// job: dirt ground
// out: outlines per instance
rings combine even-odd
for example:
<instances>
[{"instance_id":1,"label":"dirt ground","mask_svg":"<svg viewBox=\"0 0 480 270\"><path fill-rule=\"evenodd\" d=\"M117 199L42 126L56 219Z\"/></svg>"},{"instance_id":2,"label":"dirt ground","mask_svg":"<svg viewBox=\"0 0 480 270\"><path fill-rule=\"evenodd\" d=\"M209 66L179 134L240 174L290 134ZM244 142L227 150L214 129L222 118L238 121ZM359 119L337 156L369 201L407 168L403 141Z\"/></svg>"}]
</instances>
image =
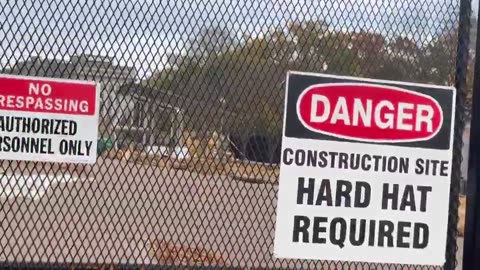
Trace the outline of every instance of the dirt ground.
<instances>
[{"instance_id":1,"label":"dirt ground","mask_svg":"<svg viewBox=\"0 0 480 270\"><path fill-rule=\"evenodd\" d=\"M343 264L336 262L312 262L296 260L280 260L273 258L273 244L277 185L261 184L234 180L233 176L207 175L189 171L146 166L117 160L99 159L97 165L75 181L55 181L55 176L51 174L51 185L41 198L34 200L18 196L0 199L0 235L5 236L0 238L0 261L18 261L84 263L147 264L167 263L172 258L183 258L175 263L192 263L199 260L207 260L213 265L238 267L245 269L271 268L312 269L381 269L387 265L356 263ZM389 269L416 269L412 266L388 265ZM159 249L159 243L163 243L163 248Z\"/></svg>"}]
</instances>

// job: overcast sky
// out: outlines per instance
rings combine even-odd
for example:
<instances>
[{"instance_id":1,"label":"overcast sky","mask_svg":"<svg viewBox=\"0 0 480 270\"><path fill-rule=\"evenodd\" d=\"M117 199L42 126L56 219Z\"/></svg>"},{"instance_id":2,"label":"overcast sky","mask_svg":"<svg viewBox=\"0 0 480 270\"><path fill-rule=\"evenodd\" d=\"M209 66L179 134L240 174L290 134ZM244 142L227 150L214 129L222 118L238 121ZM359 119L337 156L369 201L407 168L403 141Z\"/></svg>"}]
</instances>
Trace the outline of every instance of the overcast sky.
<instances>
[{"instance_id":1,"label":"overcast sky","mask_svg":"<svg viewBox=\"0 0 480 270\"><path fill-rule=\"evenodd\" d=\"M478 14L478 7L479 7L478 5L479 1L477 0L472 0L472 16L473 14L476 18Z\"/></svg>"},{"instance_id":2,"label":"overcast sky","mask_svg":"<svg viewBox=\"0 0 480 270\"><path fill-rule=\"evenodd\" d=\"M456 21L457 5L455 0L292 0L195 0L148 0L130 1L126 0L108 1L85 0L81 1L53 0L49 1L35 0L18 1L12 0L0 0L0 21L5 22L0 27L0 35L2 56L1 61L2 66L14 63L14 59L36 55L61 58L77 53L87 53L107 55L114 57L118 63L133 65L139 70L140 74L147 75L166 61L166 55L184 49L185 41L192 37L201 26L210 25L225 26L240 37L246 33L259 34L266 30L264 26L283 26L290 20L313 19L322 19L339 29L358 30L373 30L389 36L412 34L415 39L423 42L427 41Z\"/></svg>"}]
</instances>

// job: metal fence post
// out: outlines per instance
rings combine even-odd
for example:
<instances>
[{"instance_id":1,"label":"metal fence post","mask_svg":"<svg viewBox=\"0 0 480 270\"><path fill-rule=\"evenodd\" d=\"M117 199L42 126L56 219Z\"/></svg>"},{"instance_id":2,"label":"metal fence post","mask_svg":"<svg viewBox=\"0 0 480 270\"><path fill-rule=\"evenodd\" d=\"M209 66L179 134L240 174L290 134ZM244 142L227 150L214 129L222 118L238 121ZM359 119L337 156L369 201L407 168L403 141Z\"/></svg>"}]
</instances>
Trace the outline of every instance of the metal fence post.
<instances>
[{"instance_id":1,"label":"metal fence post","mask_svg":"<svg viewBox=\"0 0 480 270\"><path fill-rule=\"evenodd\" d=\"M469 154L468 171L468 179L466 192L467 198L467 204L465 226L464 244L463 267L464 270L471 269L480 269L480 245L480 209L479 205L480 195L480 185L477 184L480 180L480 95L480 77L475 74L474 81L472 107L472 112ZM478 57L476 57L475 64L475 70L478 75L478 70L480 70L480 61ZM480 51L480 43L476 42L476 52ZM476 38L478 39L480 33L477 32ZM477 27L480 25L477 21Z\"/></svg>"},{"instance_id":2,"label":"metal fence post","mask_svg":"<svg viewBox=\"0 0 480 270\"><path fill-rule=\"evenodd\" d=\"M458 214L460 180L461 176L461 165L462 159L461 150L463 146L463 134L465 123L466 107L465 109L467 90L467 76L469 49L470 15L471 15L471 0L460 0L459 18L455 76L455 86L457 90L456 101L455 124L454 143L453 141L454 154L452 162L452 179L450 191L449 228L447 239L446 261L443 269L450 269L452 270L456 268L457 232ZM470 143L470 147L474 146ZM470 269L477 269L475 268L467 268Z\"/></svg>"}]
</instances>

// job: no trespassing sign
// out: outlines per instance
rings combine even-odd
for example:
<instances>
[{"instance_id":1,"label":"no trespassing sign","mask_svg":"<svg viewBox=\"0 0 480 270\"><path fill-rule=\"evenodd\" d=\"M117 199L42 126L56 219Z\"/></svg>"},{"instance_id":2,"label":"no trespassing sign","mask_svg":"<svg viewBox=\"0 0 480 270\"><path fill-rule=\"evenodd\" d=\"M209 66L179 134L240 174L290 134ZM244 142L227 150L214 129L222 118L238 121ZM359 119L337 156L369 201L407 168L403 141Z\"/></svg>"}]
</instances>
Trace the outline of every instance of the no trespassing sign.
<instances>
[{"instance_id":1,"label":"no trespassing sign","mask_svg":"<svg viewBox=\"0 0 480 270\"><path fill-rule=\"evenodd\" d=\"M5 75L0 75L0 159L7 160L42 161L49 162L84 163L92 164L96 161L98 129L99 99L100 85L94 82L46 78Z\"/></svg>"}]
</instances>

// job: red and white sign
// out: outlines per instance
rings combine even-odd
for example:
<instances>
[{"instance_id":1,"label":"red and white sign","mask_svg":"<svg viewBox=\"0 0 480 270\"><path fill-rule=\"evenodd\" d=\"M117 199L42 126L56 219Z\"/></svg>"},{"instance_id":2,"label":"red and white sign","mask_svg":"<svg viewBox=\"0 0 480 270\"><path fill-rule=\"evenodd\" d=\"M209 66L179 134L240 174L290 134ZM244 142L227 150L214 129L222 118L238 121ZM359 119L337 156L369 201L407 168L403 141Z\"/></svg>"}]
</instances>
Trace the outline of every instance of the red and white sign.
<instances>
[{"instance_id":1,"label":"red and white sign","mask_svg":"<svg viewBox=\"0 0 480 270\"><path fill-rule=\"evenodd\" d=\"M440 129L443 121L443 115L439 104L432 97L422 94L396 87L357 83L337 83L335 84L324 84L311 86L302 93L297 103L297 114L304 125L312 131L349 139L382 142L402 142L427 140L435 136Z\"/></svg>"},{"instance_id":2,"label":"red and white sign","mask_svg":"<svg viewBox=\"0 0 480 270\"><path fill-rule=\"evenodd\" d=\"M96 82L7 75L0 75L0 159L7 160L15 160L78 163L92 163L96 161L98 130L99 100L100 86Z\"/></svg>"},{"instance_id":3,"label":"red and white sign","mask_svg":"<svg viewBox=\"0 0 480 270\"><path fill-rule=\"evenodd\" d=\"M455 88L439 86L296 72L290 72L287 77L287 83L282 143L274 253L277 258L285 258L430 265L441 265L445 262L450 187L455 102Z\"/></svg>"}]
</instances>

